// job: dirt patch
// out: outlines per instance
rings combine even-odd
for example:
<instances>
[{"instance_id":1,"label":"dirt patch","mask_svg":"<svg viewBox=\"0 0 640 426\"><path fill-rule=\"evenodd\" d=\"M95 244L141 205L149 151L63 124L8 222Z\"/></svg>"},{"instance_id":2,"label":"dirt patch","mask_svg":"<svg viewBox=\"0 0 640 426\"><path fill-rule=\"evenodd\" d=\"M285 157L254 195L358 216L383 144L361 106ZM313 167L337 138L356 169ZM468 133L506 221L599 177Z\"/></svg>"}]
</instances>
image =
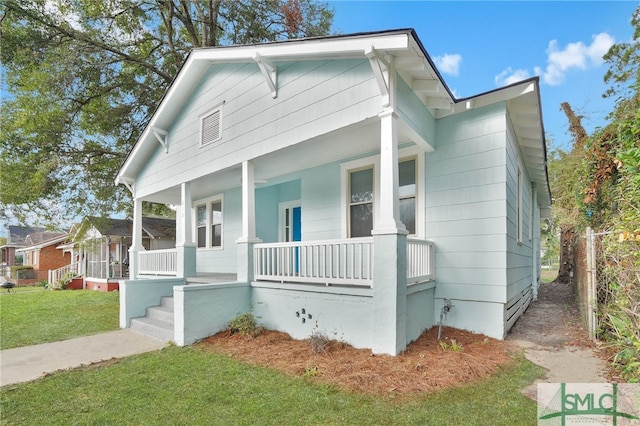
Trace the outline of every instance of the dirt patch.
<instances>
[{"instance_id":1,"label":"dirt patch","mask_svg":"<svg viewBox=\"0 0 640 426\"><path fill-rule=\"evenodd\" d=\"M493 374L497 368L512 361L510 354L515 347L509 343L464 331L445 327L442 334L442 346L437 340L438 329L434 327L426 332L403 353L397 356L375 355L368 349L356 349L340 342L332 341L322 353L315 353L310 346L310 340L294 340L284 333L269 330L254 338L223 332L203 340L200 345L214 352L229 355L248 363L274 368L290 375L306 377L311 380L330 384L346 390L377 395L385 394L402 395L435 391L465 384L485 378Z\"/></svg>"},{"instance_id":2,"label":"dirt patch","mask_svg":"<svg viewBox=\"0 0 640 426\"><path fill-rule=\"evenodd\" d=\"M537 302L532 302L529 308L513 327L506 339L524 348L525 356L531 361L547 369L546 377L540 381L552 383L562 382L585 383L620 381L610 366L610 355L601 344L588 338L588 331L583 322L576 304L576 298L572 284L557 282L542 283L539 289ZM529 389L524 392L533 397L534 389Z\"/></svg>"},{"instance_id":3,"label":"dirt patch","mask_svg":"<svg viewBox=\"0 0 640 426\"><path fill-rule=\"evenodd\" d=\"M570 284L554 283L542 283L539 289L537 302L533 302L524 314L514 325L507 336L507 340L528 341L549 349L559 349L565 346L594 347L594 342L588 339L588 332L580 320L580 315L576 306L575 295Z\"/></svg>"}]
</instances>

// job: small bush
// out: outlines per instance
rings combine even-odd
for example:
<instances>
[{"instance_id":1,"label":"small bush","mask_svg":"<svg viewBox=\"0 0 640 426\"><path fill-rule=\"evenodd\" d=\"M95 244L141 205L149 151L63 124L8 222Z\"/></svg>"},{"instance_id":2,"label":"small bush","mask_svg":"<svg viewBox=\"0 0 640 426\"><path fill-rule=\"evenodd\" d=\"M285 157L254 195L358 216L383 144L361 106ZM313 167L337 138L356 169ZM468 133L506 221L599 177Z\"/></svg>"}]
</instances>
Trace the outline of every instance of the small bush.
<instances>
[{"instance_id":1,"label":"small bush","mask_svg":"<svg viewBox=\"0 0 640 426\"><path fill-rule=\"evenodd\" d=\"M33 266L14 265L10 267L10 272L11 278L20 279L30 279L37 278L34 271Z\"/></svg>"},{"instance_id":2,"label":"small bush","mask_svg":"<svg viewBox=\"0 0 640 426\"><path fill-rule=\"evenodd\" d=\"M463 346L457 343L455 339L451 339L451 341L448 345L448 343L444 341L439 341L439 344L444 351L447 351L460 352L463 350Z\"/></svg>"},{"instance_id":3,"label":"small bush","mask_svg":"<svg viewBox=\"0 0 640 426\"><path fill-rule=\"evenodd\" d=\"M228 330L233 334L239 334L247 336L255 337L259 335L264 331L264 327L259 323L259 317L256 317L251 311L246 313L238 314L236 317L229 321L228 326Z\"/></svg>"},{"instance_id":4,"label":"small bush","mask_svg":"<svg viewBox=\"0 0 640 426\"><path fill-rule=\"evenodd\" d=\"M311 335L309 341L309 347L313 352L318 354L322 354L326 353L329 347L331 341L326 335L319 331L315 330Z\"/></svg>"}]
</instances>

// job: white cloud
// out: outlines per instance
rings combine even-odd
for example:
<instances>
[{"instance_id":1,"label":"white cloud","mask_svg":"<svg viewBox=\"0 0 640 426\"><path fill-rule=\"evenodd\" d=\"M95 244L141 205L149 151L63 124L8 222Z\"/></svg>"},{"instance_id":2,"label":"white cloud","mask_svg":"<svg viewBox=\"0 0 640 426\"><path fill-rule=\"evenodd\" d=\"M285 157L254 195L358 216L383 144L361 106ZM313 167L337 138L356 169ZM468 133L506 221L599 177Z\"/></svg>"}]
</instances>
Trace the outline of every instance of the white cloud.
<instances>
[{"instance_id":1,"label":"white cloud","mask_svg":"<svg viewBox=\"0 0 640 426\"><path fill-rule=\"evenodd\" d=\"M525 80L531 76L528 70L523 69L519 69L513 70L510 66L494 77L494 79L497 86L506 86L520 81Z\"/></svg>"},{"instance_id":2,"label":"white cloud","mask_svg":"<svg viewBox=\"0 0 640 426\"><path fill-rule=\"evenodd\" d=\"M459 54L443 54L445 55L435 57L433 58L436 65L439 70L444 73L450 75L457 76L459 72L459 68L462 61L462 56Z\"/></svg>"},{"instance_id":3,"label":"white cloud","mask_svg":"<svg viewBox=\"0 0 640 426\"><path fill-rule=\"evenodd\" d=\"M565 76L567 72L573 69L586 69L591 66L597 66L603 63L602 57L615 42L614 38L605 32L592 36L592 43L588 46L581 42L570 43L562 49L559 48L557 40L550 40L547 51L547 65L545 69L536 68L536 71L541 75L544 82L550 85L558 85L564 82Z\"/></svg>"}]
</instances>

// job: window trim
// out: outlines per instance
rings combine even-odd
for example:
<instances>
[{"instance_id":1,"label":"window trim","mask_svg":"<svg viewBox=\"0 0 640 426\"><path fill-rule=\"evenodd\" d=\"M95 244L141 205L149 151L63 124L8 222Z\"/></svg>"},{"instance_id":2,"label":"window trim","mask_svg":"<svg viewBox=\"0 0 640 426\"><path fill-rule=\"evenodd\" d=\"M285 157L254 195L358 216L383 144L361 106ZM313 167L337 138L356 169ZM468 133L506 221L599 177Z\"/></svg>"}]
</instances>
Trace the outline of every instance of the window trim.
<instances>
[{"instance_id":1,"label":"window trim","mask_svg":"<svg viewBox=\"0 0 640 426\"><path fill-rule=\"evenodd\" d=\"M375 230L376 223L379 221L380 208L379 204L375 201L379 199L380 193L380 189L378 176L380 167L380 155L377 154L346 162L340 164L341 172L341 238L350 238L349 225L349 220L350 172L373 166L374 192L374 204L373 225ZM416 146L410 146L398 150L398 163L411 159L415 159L416 163L416 233L408 236L422 239L426 238L426 195L424 194L425 176L425 152Z\"/></svg>"},{"instance_id":2,"label":"window trim","mask_svg":"<svg viewBox=\"0 0 640 426\"><path fill-rule=\"evenodd\" d=\"M223 115L223 109L224 101L199 116L199 147L201 148L210 146L218 142L222 139L223 125L222 127ZM216 113L219 113L218 120L218 137L209 141L205 142L203 141L204 133L204 123L207 118L211 116Z\"/></svg>"},{"instance_id":3,"label":"window trim","mask_svg":"<svg viewBox=\"0 0 640 426\"><path fill-rule=\"evenodd\" d=\"M225 215L224 212L224 197L222 193L208 198L196 200L193 203L192 211L193 223L192 229L193 235L193 241L195 241L196 249L200 251L205 250L224 250ZM218 202L221 204L222 217L221 228L221 246L212 246L212 233L213 225L212 214L213 212L212 205ZM198 246L198 208L203 206L205 206L205 215L206 221L204 226L205 230L205 240L206 244L203 248Z\"/></svg>"}]
</instances>

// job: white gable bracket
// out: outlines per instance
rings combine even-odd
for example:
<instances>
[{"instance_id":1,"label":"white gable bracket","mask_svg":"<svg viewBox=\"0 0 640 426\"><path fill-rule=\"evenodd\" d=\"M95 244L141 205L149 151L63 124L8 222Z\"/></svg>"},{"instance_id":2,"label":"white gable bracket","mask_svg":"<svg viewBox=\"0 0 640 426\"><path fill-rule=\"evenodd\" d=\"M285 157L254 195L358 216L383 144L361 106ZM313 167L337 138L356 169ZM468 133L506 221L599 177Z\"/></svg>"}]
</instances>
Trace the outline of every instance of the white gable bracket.
<instances>
[{"instance_id":1,"label":"white gable bracket","mask_svg":"<svg viewBox=\"0 0 640 426\"><path fill-rule=\"evenodd\" d=\"M256 52L253 58L258 65L268 85L274 99L277 97L277 91L276 87L277 79L277 68L274 64L269 61L265 59L257 52Z\"/></svg>"},{"instance_id":2,"label":"white gable bracket","mask_svg":"<svg viewBox=\"0 0 640 426\"><path fill-rule=\"evenodd\" d=\"M390 93L388 75L385 79L385 73L382 67L384 66L388 74L390 69L390 65L372 46L365 49L364 54L369 59L371 67L377 81L383 100L383 106L386 107L390 106Z\"/></svg>"},{"instance_id":3,"label":"white gable bracket","mask_svg":"<svg viewBox=\"0 0 640 426\"><path fill-rule=\"evenodd\" d=\"M124 180L120 180L120 184L121 182L131 193L133 197L134 194L134 190L132 186L132 183Z\"/></svg>"},{"instance_id":4,"label":"white gable bracket","mask_svg":"<svg viewBox=\"0 0 640 426\"><path fill-rule=\"evenodd\" d=\"M156 127L152 127L151 129L153 133L162 146L165 148L165 152L169 153L168 152L168 144L167 139L168 133L166 130L160 129Z\"/></svg>"}]
</instances>

